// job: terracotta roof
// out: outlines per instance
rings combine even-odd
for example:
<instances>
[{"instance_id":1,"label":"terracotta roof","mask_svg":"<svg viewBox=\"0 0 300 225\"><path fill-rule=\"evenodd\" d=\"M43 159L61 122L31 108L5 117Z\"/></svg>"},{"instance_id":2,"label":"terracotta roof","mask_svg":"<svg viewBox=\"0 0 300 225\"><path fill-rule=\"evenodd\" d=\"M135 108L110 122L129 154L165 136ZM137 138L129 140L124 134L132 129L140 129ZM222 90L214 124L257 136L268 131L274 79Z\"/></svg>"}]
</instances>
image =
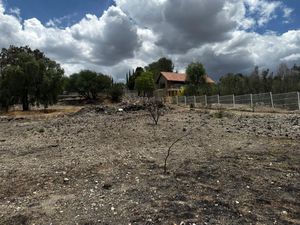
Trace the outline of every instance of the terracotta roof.
<instances>
[{"instance_id":1,"label":"terracotta roof","mask_svg":"<svg viewBox=\"0 0 300 225\"><path fill-rule=\"evenodd\" d=\"M165 78L165 79L169 81L184 82L186 81L186 74L182 73L178 73L166 72L161 72L161 73Z\"/></svg>"},{"instance_id":2,"label":"terracotta roof","mask_svg":"<svg viewBox=\"0 0 300 225\"><path fill-rule=\"evenodd\" d=\"M180 82L185 82L186 80L187 75L185 73L181 73L165 72L161 72L161 75L165 77L165 79L169 81ZM206 75L205 78L206 79L206 83L211 84L215 84L215 81L213 79Z\"/></svg>"}]
</instances>

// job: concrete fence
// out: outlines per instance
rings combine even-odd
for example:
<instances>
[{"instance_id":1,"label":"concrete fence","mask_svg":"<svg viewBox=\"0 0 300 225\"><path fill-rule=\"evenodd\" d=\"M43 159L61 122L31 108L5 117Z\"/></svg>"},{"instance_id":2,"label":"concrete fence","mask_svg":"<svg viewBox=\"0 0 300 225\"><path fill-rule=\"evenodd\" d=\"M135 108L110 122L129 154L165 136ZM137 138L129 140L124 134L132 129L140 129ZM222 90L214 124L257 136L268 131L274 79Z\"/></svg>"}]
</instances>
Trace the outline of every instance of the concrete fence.
<instances>
[{"instance_id":1,"label":"concrete fence","mask_svg":"<svg viewBox=\"0 0 300 225\"><path fill-rule=\"evenodd\" d=\"M295 110L300 110L300 96L299 92L291 92L287 93L273 94L271 92L267 93L252 94L240 95L228 95L222 96L218 95L208 96L205 95L201 96L178 96L172 97L172 103L179 105L189 105L193 104L196 108L198 106L211 107L218 106L236 108L250 108L252 109L261 107L262 108L276 109Z\"/></svg>"}]
</instances>

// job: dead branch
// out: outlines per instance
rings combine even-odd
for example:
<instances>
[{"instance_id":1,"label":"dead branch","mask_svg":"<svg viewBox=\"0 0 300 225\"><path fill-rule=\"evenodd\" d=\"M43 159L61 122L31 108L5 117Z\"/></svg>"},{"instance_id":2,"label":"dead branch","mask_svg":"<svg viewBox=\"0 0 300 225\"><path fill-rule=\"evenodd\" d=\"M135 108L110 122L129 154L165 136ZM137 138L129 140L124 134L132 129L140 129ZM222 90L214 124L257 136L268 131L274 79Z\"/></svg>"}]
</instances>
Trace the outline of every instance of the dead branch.
<instances>
[{"instance_id":1,"label":"dead branch","mask_svg":"<svg viewBox=\"0 0 300 225\"><path fill-rule=\"evenodd\" d=\"M170 145L168 149L167 154L164 161L164 174L168 173L167 172L167 161L170 155L172 147L178 142L182 140L184 138L190 135L191 133L191 131L183 135L177 139Z\"/></svg>"},{"instance_id":2,"label":"dead branch","mask_svg":"<svg viewBox=\"0 0 300 225\"><path fill-rule=\"evenodd\" d=\"M152 120L153 120L155 125L157 125L159 120L160 116L162 116L163 103L161 101L155 100L156 101L149 102L146 104L146 108L148 111Z\"/></svg>"}]
</instances>

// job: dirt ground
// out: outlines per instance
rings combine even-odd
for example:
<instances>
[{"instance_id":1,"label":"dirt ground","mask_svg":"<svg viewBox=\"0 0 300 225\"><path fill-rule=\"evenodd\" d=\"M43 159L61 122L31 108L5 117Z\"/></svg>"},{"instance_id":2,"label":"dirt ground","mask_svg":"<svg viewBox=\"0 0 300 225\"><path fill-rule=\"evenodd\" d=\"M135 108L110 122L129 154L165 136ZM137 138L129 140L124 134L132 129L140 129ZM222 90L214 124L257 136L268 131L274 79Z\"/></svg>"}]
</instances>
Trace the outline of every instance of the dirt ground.
<instances>
[{"instance_id":1,"label":"dirt ground","mask_svg":"<svg viewBox=\"0 0 300 225\"><path fill-rule=\"evenodd\" d=\"M0 224L7 225L78 224L82 225L107 224L140 224L144 225L159 224L207 224L211 225L220 224L228 225L243 224L271 225L276 224L300 224L300 114L254 114L243 112L193 111L188 109L176 108L169 110L161 117L158 126L153 126L146 111L129 112L106 112L89 107L78 112L52 117L24 117L4 116L0 117ZM168 174L163 174L163 162L168 148L172 142L189 131L188 136L174 145L168 163Z\"/></svg>"}]
</instances>

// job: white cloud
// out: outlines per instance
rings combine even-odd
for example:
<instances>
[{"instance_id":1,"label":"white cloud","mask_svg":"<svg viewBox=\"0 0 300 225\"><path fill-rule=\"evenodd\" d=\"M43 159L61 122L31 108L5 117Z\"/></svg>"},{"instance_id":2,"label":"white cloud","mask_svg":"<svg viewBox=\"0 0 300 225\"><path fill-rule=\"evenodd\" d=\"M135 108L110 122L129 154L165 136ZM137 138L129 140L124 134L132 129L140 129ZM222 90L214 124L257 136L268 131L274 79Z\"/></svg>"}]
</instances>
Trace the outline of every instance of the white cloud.
<instances>
[{"instance_id":1,"label":"white cloud","mask_svg":"<svg viewBox=\"0 0 300 225\"><path fill-rule=\"evenodd\" d=\"M10 8L9 11L9 13L15 15L20 21L22 19L20 15L21 11L19 8Z\"/></svg>"},{"instance_id":2,"label":"white cloud","mask_svg":"<svg viewBox=\"0 0 300 225\"><path fill-rule=\"evenodd\" d=\"M298 54L292 54L288 56L284 57L280 59L281 61L290 62L295 62L300 61L300 53L296 53Z\"/></svg>"},{"instance_id":3,"label":"white cloud","mask_svg":"<svg viewBox=\"0 0 300 225\"><path fill-rule=\"evenodd\" d=\"M0 47L7 47L12 44L17 45L28 45L42 50L50 57L60 62L68 75L83 69L90 69L113 75L116 80L122 80L127 71L138 66L143 66L163 56L171 57L174 62L177 70L182 71L192 61L202 61L212 77L217 78L227 72L243 72L248 71L256 65L266 68L275 69L281 61L295 63L300 60L300 30L292 30L280 35L273 31L262 34L255 33L255 27L264 26L273 19L281 15L283 20L289 20L293 10L286 7L282 1L252 0L162 0L116 0L116 6L112 6L99 17L95 15L87 15L80 21L74 25L63 28L58 27L67 16L50 20L44 25L38 19L34 18L23 21L18 18L19 12L6 12L0 0Z\"/></svg>"},{"instance_id":4,"label":"white cloud","mask_svg":"<svg viewBox=\"0 0 300 225\"><path fill-rule=\"evenodd\" d=\"M183 1L179 0L126 0L116 0L117 5L131 17L135 23L139 26L145 27L153 31L157 36L156 44L164 48L171 53L182 53L199 46L204 43L222 41L230 38L230 32L236 28L237 22L231 19L232 17L232 12L224 9L226 1L222 0L201 0L187 0Z\"/></svg>"},{"instance_id":5,"label":"white cloud","mask_svg":"<svg viewBox=\"0 0 300 225\"><path fill-rule=\"evenodd\" d=\"M70 26L71 20L73 17L77 15L77 13L73 13L73 14L66 15L58 18L53 18L49 20L46 24L46 26L55 27L60 27L58 26L62 25L62 23L66 22L68 26Z\"/></svg>"}]
</instances>

